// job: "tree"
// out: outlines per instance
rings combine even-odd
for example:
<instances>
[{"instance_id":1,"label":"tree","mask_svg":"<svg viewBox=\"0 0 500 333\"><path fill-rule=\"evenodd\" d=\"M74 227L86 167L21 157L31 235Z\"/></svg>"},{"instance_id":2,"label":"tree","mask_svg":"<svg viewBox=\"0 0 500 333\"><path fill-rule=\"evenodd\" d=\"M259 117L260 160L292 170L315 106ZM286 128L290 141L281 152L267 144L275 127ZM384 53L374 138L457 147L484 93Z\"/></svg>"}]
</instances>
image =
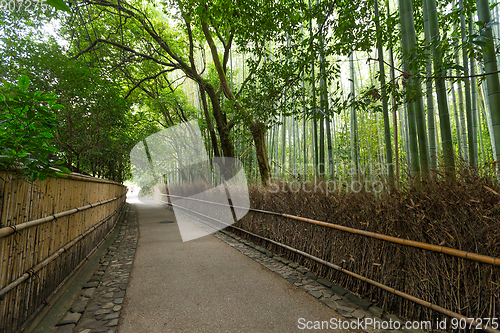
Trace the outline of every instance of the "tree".
<instances>
[{"instance_id":1,"label":"tree","mask_svg":"<svg viewBox=\"0 0 500 333\"><path fill-rule=\"evenodd\" d=\"M374 7L375 19L377 34L377 44L379 65L382 102L384 123L384 133L386 153L386 162L388 166L389 183L394 184L394 167L392 161L392 154L391 133L389 120L388 101L386 90L384 62L382 39L380 27L380 18L378 6L378 0L374 0Z\"/></svg>"},{"instance_id":2,"label":"tree","mask_svg":"<svg viewBox=\"0 0 500 333\"><path fill-rule=\"evenodd\" d=\"M37 179L43 180L49 176L57 176L63 174L59 171L70 172L67 168L59 166L60 171L50 168L55 164L52 156L58 152L53 140L53 132L59 125L56 119L55 112L63 108L61 105L56 104L56 94L45 94L40 91L28 91L30 80L25 76L21 76L16 86L5 81L0 90L0 169L12 169L19 172L26 180L33 181Z\"/></svg>"},{"instance_id":3,"label":"tree","mask_svg":"<svg viewBox=\"0 0 500 333\"><path fill-rule=\"evenodd\" d=\"M474 119L472 107L471 93L469 73L469 59L467 53L467 49L464 47L462 47L462 58L465 80L464 78L465 92L466 113L467 121L468 149L470 165L473 167L478 167L478 156L477 139L473 138L476 136L474 129ZM462 41L466 40L465 13L464 0L459 0L459 3L461 12L460 16L461 38Z\"/></svg>"},{"instance_id":4,"label":"tree","mask_svg":"<svg viewBox=\"0 0 500 333\"><path fill-rule=\"evenodd\" d=\"M500 104L500 83L498 74L496 74L498 70L492 32L492 25L488 0L477 0L477 6L480 29L480 36L479 41L482 43L483 55L488 92L488 97L491 108L490 109L494 140L496 149L495 154L495 161L500 161L500 112L498 108Z\"/></svg>"},{"instance_id":5,"label":"tree","mask_svg":"<svg viewBox=\"0 0 500 333\"><path fill-rule=\"evenodd\" d=\"M412 9L408 7L408 2L405 0L399 0L399 7L401 22L401 34L403 54L403 68L406 74L405 79L409 77L410 69L409 61L411 48L410 49L409 41L410 37L408 36L410 33L409 25L414 23L409 21L412 20ZM409 138L409 144L411 156L410 161L411 161L412 171L417 178L419 178L421 169L419 163L418 156L419 158L418 141L417 136L416 121L414 108L414 104L411 102L406 103Z\"/></svg>"},{"instance_id":6,"label":"tree","mask_svg":"<svg viewBox=\"0 0 500 333\"><path fill-rule=\"evenodd\" d=\"M9 82L13 82L21 75L31 76L31 88L47 93L53 93L57 101L65 107L53 113L58 125L53 130L51 141L58 153L53 156L64 163L73 171L85 173L120 181L125 177L123 170L127 169L127 156L133 144L129 140L132 130L127 122L127 114L130 110L130 103L123 98L123 85L113 74L104 75L90 62L70 60L65 54L64 49L54 40L33 29L21 20L16 22L20 29L11 30L4 27L3 42L0 49L6 60L0 66L1 75ZM27 17L30 25L38 25L38 21ZM1 20L7 25L9 20Z\"/></svg>"},{"instance_id":7,"label":"tree","mask_svg":"<svg viewBox=\"0 0 500 333\"><path fill-rule=\"evenodd\" d=\"M410 99L410 110L413 109L418 137L418 147L420 163L420 170L425 178L429 172L429 154L427 144L427 134L424 107L421 91L422 91L420 81L411 77L418 72L418 68L414 62L409 62L409 57L416 52L416 38L412 2L408 0L403 0L402 19L402 23L405 27L406 35L406 42L403 42L403 52L405 55L406 59L409 63L406 70L409 77L407 81L407 90L409 94L408 98ZM412 123L413 114L409 119L409 122Z\"/></svg>"},{"instance_id":8,"label":"tree","mask_svg":"<svg viewBox=\"0 0 500 333\"><path fill-rule=\"evenodd\" d=\"M442 149L443 153L445 170L448 177L453 177L455 170L455 161L451 128L445 82L443 76L446 76L443 60L443 56L441 51L439 27L436 5L436 0L426 0L429 18L429 25L433 58L434 72L436 77L435 82L438 105L442 143Z\"/></svg>"},{"instance_id":9,"label":"tree","mask_svg":"<svg viewBox=\"0 0 500 333\"><path fill-rule=\"evenodd\" d=\"M426 80L427 109L428 117L429 139L430 167L433 169L437 169L437 161L438 157L437 148L437 141L435 124L434 113L434 109L433 86L431 76L432 78L432 57L430 49L431 41L430 31L429 26L429 18L427 4L427 0L423 0L422 5L423 9L424 25L424 31L426 43L427 43L425 51L426 55L426 74L428 78Z\"/></svg>"}]
</instances>

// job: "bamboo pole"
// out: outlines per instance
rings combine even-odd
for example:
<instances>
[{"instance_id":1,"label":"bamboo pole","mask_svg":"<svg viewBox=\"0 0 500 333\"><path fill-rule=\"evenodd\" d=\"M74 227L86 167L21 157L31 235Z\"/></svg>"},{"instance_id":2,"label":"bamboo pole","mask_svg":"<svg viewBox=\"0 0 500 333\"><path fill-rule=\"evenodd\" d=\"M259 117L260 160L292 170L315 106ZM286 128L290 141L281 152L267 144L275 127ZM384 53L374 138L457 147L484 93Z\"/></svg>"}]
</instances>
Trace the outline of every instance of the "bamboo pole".
<instances>
[{"instance_id":1,"label":"bamboo pole","mask_svg":"<svg viewBox=\"0 0 500 333\"><path fill-rule=\"evenodd\" d=\"M434 70L438 77L435 81L439 118L440 131L441 135L442 151L446 175L451 178L454 178L455 174L455 157L454 153L453 142L447 96L445 82L442 76L445 74L443 66L440 44L441 39L439 29L439 22L437 13L436 0L427 0L426 2L428 11L430 35L432 43L431 46L432 50Z\"/></svg>"},{"instance_id":2,"label":"bamboo pole","mask_svg":"<svg viewBox=\"0 0 500 333\"><path fill-rule=\"evenodd\" d=\"M382 40L382 33L380 29L380 21L378 5L378 0L375 0L374 5L374 10L376 27L377 41L379 64L379 73L380 79L381 91L383 110L384 132L386 160L388 171L388 179L390 184L394 186L394 167L392 159L392 150L391 135L389 114L388 103L388 98L386 92L385 74L384 63L384 58Z\"/></svg>"},{"instance_id":3,"label":"bamboo pole","mask_svg":"<svg viewBox=\"0 0 500 333\"><path fill-rule=\"evenodd\" d=\"M425 49L426 59L426 74L428 78L426 80L427 113L429 136L429 144L430 166L431 169L437 169L437 161L438 157L437 150L437 144L435 124L434 113L433 88L432 81L429 77L433 76L432 75L432 58L430 49ZM426 0L423 0L422 5L423 9L424 25L424 31L426 43L431 44L431 38L429 26L429 18L427 4Z\"/></svg>"},{"instance_id":4,"label":"bamboo pole","mask_svg":"<svg viewBox=\"0 0 500 333\"><path fill-rule=\"evenodd\" d=\"M498 109L500 102L500 80L498 75L487 75L486 79L488 90L488 98L490 106L490 114L492 125L492 136L495 143L495 161L500 161L500 113ZM493 41L492 29L490 24L491 18L488 0L476 0L479 21L484 23L483 31L482 35L488 40ZM495 49L493 43L487 43L487 45L483 47L483 54L485 70L486 73L492 73L497 72L498 69ZM496 168L498 173L500 169Z\"/></svg>"},{"instance_id":5,"label":"bamboo pole","mask_svg":"<svg viewBox=\"0 0 500 333\"><path fill-rule=\"evenodd\" d=\"M126 194L123 194L114 198L80 207L66 211L62 212L43 218L31 221L16 225L3 228L0 229L0 238L6 237L21 230L44 223L70 215L74 214L80 211L82 211L102 205L106 204L119 199Z\"/></svg>"}]
</instances>

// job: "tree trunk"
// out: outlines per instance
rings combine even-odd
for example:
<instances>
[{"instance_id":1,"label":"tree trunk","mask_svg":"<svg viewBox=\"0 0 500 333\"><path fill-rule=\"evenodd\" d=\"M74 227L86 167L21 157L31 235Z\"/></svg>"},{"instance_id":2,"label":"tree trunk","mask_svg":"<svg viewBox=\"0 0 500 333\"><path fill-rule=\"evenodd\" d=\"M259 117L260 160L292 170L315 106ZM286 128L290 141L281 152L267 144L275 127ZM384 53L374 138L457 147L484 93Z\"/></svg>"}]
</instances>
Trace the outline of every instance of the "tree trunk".
<instances>
[{"instance_id":1,"label":"tree trunk","mask_svg":"<svg viewBox=\"0 0 500 333\"><path fill-rule=\"evenodd\" d=\"M286 125L286 116L282 114L281 137L281 156L280 154L281 160L281 174L283 179L285 178L286 162L286 134L287 130Z\"/></svg>"},{"instance_id":2,"label":"tree trunk","mask_svg":"<svg viewBox=\"0 0 500 333\"><path fill-rule=\"evenodd\" d=\"M488 132L491 145L493 159L494 159L496 148L493 132L493 128L491 120L491 107L489 101L489 99L485 97L488 93L487 85L487 81L482 81L482 89L478 90L479 96L479 100L481 101L484 113L483 116ZM480 74L485 74L483 66L480 66Z\"/></svg>"},{"instance_id":3,"label":"tree trunk","mask_svg":"<svg viewBox=\"0 0 500 333\"><path fill-rule=\"evenodd\" d=\"M251 131L253 139L255 144L257 160L261 178L261 183L265 186L269 185L270 177L270 171L269 160L266 146L265 141L265 126L261 123L253 123L251 126Z\"/></svg>"},{"instance_id":4,"label":"tree trunk","mask_svg":"<svg viewBox=\"0 0 500 333\"><path fill-rule=\"evenodd\" d=\"M208 95L211 101L213 114L216 121L217 128L219 135L223 156L228 157L235 157L234 147L230 139L230 130L227 125L227 120L221 109L217 94L212 86L208 84L205 84L204 88Z\"/></svg>"},{"instance_id":5,"label":"tree trunk","mask_svg":"<svg viewBox=\"0 0 500 333\"><path fill-rule=\"evenodd\" d=\"M421 171L423 176L426 177L429 172L429 158L427 134L424 105L423 101L421 84L419 80L415 79L410 76L408 80L408 89L410 90L413 101L416 127L418 138L419 159ZM406 0L405 3L405 14L406 16L405 21L407 28L407 48L408 46L407 52L413 52L416 48L416 38L413 14L413 8L412 1ZM408 73L411 75L419 71L410 64Z\"/></svg>"},{"instance_id":6,"label":"tree trunk","mask_svg":"<svg viewBox=\"0 0 500 333\"><path fill-rule=\"evenodd\" d=\"M468 160L468 149L466 125L465 116L464 101L462 83L459 79L457 82L458 105L459 109L460 121L460 128L462 147L462 155L465 160ZM455 60L456 64L459 64L459 56L457 50L455 53ZM461 73L457 69L455 72L457 76Z\"/></svg>"},{"instance_id":7,"label":"tree trunk","mask_svg":"<svg viewBox=\"0 0 500 333\"><path fill-rule=\"evenodd\" d=\"M303 180L304 182L307 178L307 160L308 162L307 155L307 128L306 117L303 117L302 130L303 153ZM306 98L302 97L302 111L305 116L306 109L305 111L305 99ZM302 88L305 92L305 81L303 77L302 80Z\"/></svg>"},{"instance_id":8,"label":"tree trunk","mask_svg":"<svg viewBox=\"0 0 500 333\"><path fill-rule=\"evenodd\" d=\"M431 169L437 169L437 144L435 122L434 116L434 112L433 89L432 80L428 78L426 81L427 109L427 113L429 136L429 143L430 165ZM431 38L429 26L429 18L427 4L426 0L423 0L423 6L424 26L426 43L431 44ZM430 50L426 49L426 73L428 77L432 77L432 58Z\"/></svg>"},{"instance_id":9,"label":"tree trunk","mask_svg":"<svg viewBox=\"0 0 500 333\"><path fill-rule=\"evenodd\" d=\"M390 184L394 184L394 168L392 160L392 152L391 133L389 116L387 96L385 86L385 78L384 59L379 18L378 0L375 0L374 5L375 19L377 38L378 50L379 66L380 76L381 92L383 111L384 127L384 131L386 154L386 161L388 168L388 175Z\"/></svg>"},{"instance_id":10,"label":"tree trunk","mask_svg":"<svg viewBox=\"0 0 500 333\"><path fill-rule=\"evenodd\" d=\"M359 177L359 148L358 131L358 127L356 111L354 104L350 108L351 113L350 114L350 121L351 143L351 161L353 162L355 175ZM350 65L351 87L351 103L354 103L355 99L355 76L354 67L353 52L351 52L349 60Z\"/></svg>"},{"instance_id":11,"label":"tree trunk","mask_svg":"<svg viewBox=\"0 0 500 333\"><path fill-rule=\"evenodd\" d=\"M199 85L199 90L202 102L203 111L204 113L211 140L213 152L215 157L220 157L216 135L208 110L207 100L206 97L206 93L202 85L200 83Z\"/></svg>"},{"instance_id":12,"label":"tree trunk","mask_svg":"<svg viewBox=\"0 0 500 333\"><path fill-rule=\"evenodd\" d=\"M296 135L297 135L295 130L296 120L295 116L291 116L291 135L289 141L290 150L291 150L289 157L290 162L289 162L292 174L295 176L296 172L296 148L300 148L297 144Z\"/></svg>"},{"instance_id":13,"label":"tree trunk","mask_svg":"<svg viewBox=\"0 0 500 333\"><path fill-rule=\"evenodd\" d=\"M468 146L469 162L472 167L478 167L477 139L477 135L475 140L474 137L475 133L474 128L474 119L472 107L471 94L470 82L469 75L469 61L467 51L464 47L462 50L462 58L464 70L464 76L466 77L464 81L465 91L465 101L467 124ZM461 37L462 41L466 39L466 35L465 16L463 11L460 17L461 23ZM460 9L465 10L463 0L459 0Z\"/></svg>"},{"instance_id":14,"label":"tree trunk","mask_svg":"<svg viewBox=\"0 0 500 333\"><path fill-rule=\"evenodd\" d=\"M328 155L329 175L330 179L333 179L334 175L334 168L332 138L331 129L331 125L329 119L330 118L325 118L326 125L327 143Z\"/></svg>"},{"instance_id":15,"label":"tree trunk","mask_svg":"<svg viewBox=\"0 0 500 333\"><path fill-rule=\"evenodd\" d=\"M408 133L411 158L410 157L411 168L414 177L418 180L420 179L420 172L419 155L416 120L413 102L407 102L406 107L407 122L408 126L407 129ZM411 49L409 43L410 38L409 25L408 21L410 17L407 12L410 10L406 0L399 0L399 5L401 24L401 34L403 54L407 56ZM407 75L410 71L409 65L408 61L403 61L403 68Z\"/></svg>"},{"instance_id":16,"label":"tree trunk","mask_svg":"<svg viewBox=\"0 0 500 333\"><path fill-rule=\"evenodd\" d=\"M393 116L393 122L394 138L395 146L394 144L395 152L395 175L398 187L399 187L400 183L399 160L399 150L398 123L398 119L397 115L398 107L396 102L396 98L393 96L392 100ZM393 52L393 48L392 41L389 41L390 72L391 81L394 85L395 77L395 72ZM389 0L386 0L387 13L387 17L391 16L390 15L390 9Z\"/></svg>"},{"instance_id":17,"label":"tree trunk","mask_svg":"<svg viewBox=\"0 0 500 333\"><path fill-rule=\"evenodd\" d=\"M488 0L477 0L478 17L484 24L484 31L483 36L487 38L490 42L487 46L483 46L483 54L485 69L488 92L488 98L490 106L490 110L494 141L495 143L495 161L500 161L500 83L498 74L492 74L488 75L488 73L493 73L498 71L495 49L493 43L491 26L487 25L491 22Z\"/></svg>"},{"instance_id":18,"label":"tree trunk","mask_svg":"<svg viewBox=\"0 0 500 333\"><path fill-rule=\"evenodd\" d=\"M432 42L432 50L435 75L439 77L435 81L436 91L438 104L440 124L442 143L442 148L445 168L445 172L448 177L454 177L455 167L455 161L450 120L445 82L441 76L445 74L443 67L441 50L439 45L440 41L439 24L435 0L427 0L427 6L429 17L429 22L430 34Z\"/></svg>"},{"instance_id":19,"label":"tree trunk","mask_svg":"<svg viewBox=\"0 0 500 333\"><path fill-rule=\"evenodd\" d=\"M470 153L471 152L475 158L475 161L471 156L471 165L476 168L479 164L479 157L477 137L478 137L478 103L477 84L475 76L476 72L475 63L475 59L471 56L470 63L470 75L472 76L471 81L471 111L472 115L471 118L472 126L471 124L472 134L472 140L469 144ZM473 30L473 24L472 15L473 14L469 13L469 34L472 34ZM482 145L482 131L481 133L481 147L484 152L484 148ZM484 160L484 153L483 155Z\"/></svg>"},{"instance_id":20,"label":"tree trunk","mask_svg":"<svg viewBox=\"0 0 500 333\"><path fill-rule=\"evenodd\" d=\"M454 117L456 130L458 149L459 156L463 157L462 156L463 151L462 132L461 133L462 128L460 124L460 117L459 117L457 101L456 95L455 86L454 82L449 83L452 96L453 110ZM453 76L453 73L450 69L449 74L451 76Z\"/></svg>"},{"instance_id":21,"label":"tree trunk","mask_svg":"<svg viewBox=\"0 0 500 333\"><path fill-rule=\"evenodd\" d=\"M329 172L331 176L332 163L331 138L329 119L328 120L329 114L328 91L325 68L326 66L326 61L324 53L324 37L322 34L320 42L321 43L320 56L320 93L321 91L320 100L320 108L322 113L320 123L320 143L319 147L320 151L320 173L322 177L325 177L325 125L326 125L328 145L327 147L328 151L328 158Z\"/></svg>"},{"instance_id":22,"label":"tree trunk","mask_svg":"<svg viewBox=\"0 0 500 333\"><path fill-rule=\"evenodd\" d=\"M318 167L319 162L318 149L318 123L316 118L317 108L316 102L315 69L315 62L314 64L315 59L313 59L311 63L311 80L312 102L312 106L313 116L312 120L313 124L312 128L313 132L312 134L313 142L313 148L314 172L315 177L317 177L319 172ZM309 24L309 34L312 39L313 36L312 19L311 17ZM309 8L311 8L311 0L309 0Z\"/></svg>"}]
</instances>

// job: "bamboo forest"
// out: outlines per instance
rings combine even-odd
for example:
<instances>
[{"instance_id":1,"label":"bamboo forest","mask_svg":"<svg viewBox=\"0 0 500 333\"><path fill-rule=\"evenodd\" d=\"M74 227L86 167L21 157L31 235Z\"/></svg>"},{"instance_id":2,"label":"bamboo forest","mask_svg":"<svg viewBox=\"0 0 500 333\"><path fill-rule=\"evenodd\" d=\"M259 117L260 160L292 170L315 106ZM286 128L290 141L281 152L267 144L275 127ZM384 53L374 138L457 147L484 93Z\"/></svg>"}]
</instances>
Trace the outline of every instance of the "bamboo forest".
<instances>
[{"instance_id":1,"label":"bamboo forest","mask_svg":"<svg viewBox=\"0 0 500 333\"><path fill-rule=\"evenodd\" d=\"M428 321L431 325L402 332L500 332L500 5L493 0L0 0L0 13L0 310L0 332L17 332L31 326L50 296L117 227L131 252L132 278L118 301L92 316L104 326L91 326L85 314L108 302L101 300L77 313L73 306L68 315L83 314L81 319L53 322L63 332L105 332L117 325L120 332L158 332L162 330L130 315L133 308L147 316L155 312L134 299L134 281L142 287L154 284L134 277L135 261L141 258L141 242L148 233L144 220L148 214L138 198L153 200L174 212L183 242L187 242L182 224L186 218L219 220L224 208L214 209L218 195L200 197L202 189L180 190L179 180L195 183L181 168L207 158L210 188L220 186L231 222L209 233L276 273L313 297L347 321L378 318L383 322ZM324 328L322 321L296 317L292 328L271 315L276 327L259 318L248 324L243 314L234 316L241 327L219 328L206 321L210 332L287 332ZM95 288L110 288L102 280L120 259L111 259L123 247L116 241L101 261L112 263L99 274ZM160 133L169 138L185 160L167 157L167 148L151 145ZM215 176L220 158L237 162L241 172ZM179 324L164 322L168 332L206 332L199 328ZM199 130L202 153L180 139ZM176 162L178 172L147 176L154 168ZM179 196L196 201L181 214ZM68 218L67 227L42 227ZM237 181L244 185L240 201L234 191ZM375 325L371 332L402 331ZM204 274L195 280L210 281ZM199 259L210 250L200 250ZM145 166L135 163L140 156Z\"/></svg>"}]
</instances>

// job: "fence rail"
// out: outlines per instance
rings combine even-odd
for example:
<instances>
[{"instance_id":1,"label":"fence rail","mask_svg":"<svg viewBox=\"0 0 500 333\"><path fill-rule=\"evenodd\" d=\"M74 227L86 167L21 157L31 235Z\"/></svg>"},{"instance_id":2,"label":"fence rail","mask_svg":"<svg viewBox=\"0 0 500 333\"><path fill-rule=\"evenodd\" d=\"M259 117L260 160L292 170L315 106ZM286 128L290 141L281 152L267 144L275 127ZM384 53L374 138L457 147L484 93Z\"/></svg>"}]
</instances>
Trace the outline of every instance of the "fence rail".
<instances>
[{"instance_id":1,"label":"fence rail","mask_svg":"<svg viewBox=\"0 0 500 333\"><path fill-rule=\"evenodd\" d=\"M16 331L29 321L46 302L46 300L95 248L113 228L116 223L122 216L124 205L126 189L123 185L113 182L76 174L72 174L67 177L27 183L13 174L0 171L0 331L8 333Z\"/></svg>"}]
</instances>

